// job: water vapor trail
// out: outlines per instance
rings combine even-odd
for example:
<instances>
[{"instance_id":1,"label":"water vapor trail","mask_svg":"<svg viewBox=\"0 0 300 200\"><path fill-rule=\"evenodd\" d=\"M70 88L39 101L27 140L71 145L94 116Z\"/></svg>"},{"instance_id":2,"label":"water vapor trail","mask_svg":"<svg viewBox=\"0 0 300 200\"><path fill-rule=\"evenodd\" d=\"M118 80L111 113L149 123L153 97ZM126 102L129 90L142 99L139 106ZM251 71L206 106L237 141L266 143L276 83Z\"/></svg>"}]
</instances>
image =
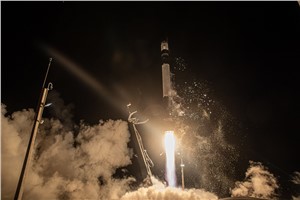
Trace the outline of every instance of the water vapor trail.
<instances>
[{"instance_id":1,"label":"water vapor trail","mask_svg":"<svg viewBox=\"0 0 300 200\"><path fill-rule=\"evenodd\" d=\"M121 106L123 104L115 99L117 98L113 98L112 94L108 92L108 90L101 84L99 80L96 79L85 71L83 68L72 61L58 51L52 48L48 47L44 47L43 49L50 55L54 58L54 60L59 62L66 69L78 78L85 84L86 84L96 91L96 94L100 96L101 98L106 100L109 103L116 108L121 109L122 113L124 111Z\"/></svg>"}]
</instances>

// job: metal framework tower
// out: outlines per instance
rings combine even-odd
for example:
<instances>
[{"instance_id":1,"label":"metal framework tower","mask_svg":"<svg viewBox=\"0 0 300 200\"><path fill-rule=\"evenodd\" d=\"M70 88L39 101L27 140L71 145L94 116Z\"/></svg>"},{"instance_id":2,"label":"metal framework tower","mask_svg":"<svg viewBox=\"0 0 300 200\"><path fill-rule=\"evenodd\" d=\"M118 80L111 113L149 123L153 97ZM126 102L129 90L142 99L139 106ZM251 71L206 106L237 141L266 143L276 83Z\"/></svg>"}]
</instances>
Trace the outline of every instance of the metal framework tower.
<instances>
[{"instance_id":1,"label":"metal framework tower","mask_svg":"<svg viewBox=\"0 0 300 200\"><path fill-rule=\"evenodd\" d=\"M132 104L128 104L127 106L129 113L128 121L132 124L135 134L142 156L146 168L147 174L146 181L150 183L152 185L151 177L152 177L151 167L155 166L154 165L153 161L152 161L143 145L142 138L136 126L137 125L144 124L149 121L148 120L148 119L144 121L140 121L136 118L132 116L137 113L137 111L131 112L129 108L131 105Z\"/></svg>"}]
</instances>

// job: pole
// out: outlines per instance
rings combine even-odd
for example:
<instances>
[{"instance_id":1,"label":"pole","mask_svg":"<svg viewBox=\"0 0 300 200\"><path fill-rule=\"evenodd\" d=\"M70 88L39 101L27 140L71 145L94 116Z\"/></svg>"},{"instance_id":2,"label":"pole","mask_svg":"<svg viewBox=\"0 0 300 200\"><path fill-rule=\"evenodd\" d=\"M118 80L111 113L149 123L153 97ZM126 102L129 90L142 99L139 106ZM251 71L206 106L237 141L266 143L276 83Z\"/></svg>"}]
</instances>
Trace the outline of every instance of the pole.
<instances>
[{"instance_id":1,"label":"pole","mask_svg":"<svg viewBox=\"0 0 300 200\"><path fill-rule=\"evenodd\" d=\"M23 195L24 185L25 180L28 170L28 166L30 166L30 162L31 160L34 147L35 140L39 125L41 122L43 111L46 101L48 92L51 88L52 90L52 85L50 82L47 88L44 88L47 77L52 60L52 58L50 58L46 74L44 80L41 93L40 96L39 102L37 106L35 117L35 119L31 134L26 152L22 168L19 179L14 198L14 200L21 200Z\"/></svg>"}]
</instances>

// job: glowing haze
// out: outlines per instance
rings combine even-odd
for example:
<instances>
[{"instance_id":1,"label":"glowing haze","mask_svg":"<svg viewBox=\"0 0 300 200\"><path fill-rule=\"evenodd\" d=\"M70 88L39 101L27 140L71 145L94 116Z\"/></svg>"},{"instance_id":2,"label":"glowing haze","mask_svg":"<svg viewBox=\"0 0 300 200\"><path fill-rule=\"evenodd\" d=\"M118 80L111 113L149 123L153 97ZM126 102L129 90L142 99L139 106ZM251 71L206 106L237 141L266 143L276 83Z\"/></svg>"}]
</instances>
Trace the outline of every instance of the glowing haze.
<instances>
[{"instance_id":1,"label":"glowing haze","mask_svg":"<svg viewBox=\"0 0 300 200\"><path fill-rule=\"evenodd\" d=\"M184 200L188 199L217 200L218 196L227 196L229 191L233 197L252 197L270 199L276 199L279 185L275 176L271 173L260 162L250 162L250 166L245 175L245 179L234 184L234 180L230 179L231 172L235 170L232 163L237 153L232 146L226 143L223 128L226 117L215 104L207 95L201 84L194 82L194 86L184 87L183 98L178 95L172 97L172 116L177 125L176 129L177 139L184 148L186 165L191 170L187 170L186 179L195 177L193 188L187 188L183 190L176 188L175 159L175 153L176 143L173 131L167 131L165 135L164 144L166 154L166 178L169 188L157 178L151 177L153 185L149 187L132 188L131 183L135 181L134 177L127 176L124 171L122 178L115 178L116 170L130 165L133 154L133 150L129 148L130 134L127 122L120 120L113 120L101 121L94 125L85 124L82 120L80 124L74 124L70 110L71 106L65 106L62 99L56 94L52 92L49 97L54 104L46 109L55 109L50 119L44 118L44 122L40 127L37 139L34 155L26 181L23 200L50 199L97 199L101 200L112 199L132 200L157 199L173 199ZM8 114L6 106L1 102L1 160L1 172L2 176L1 193L1 199L12 199L14 194L28 141L34 118L34 109L26 109ZM71 67L75 74L81 74L81 78L100 92L103 88L83 73ZM293 183L298 186L300 182L300 173L296 171ZM211 119L214 114L218 116L215 125ZM299 193L295 193L291 198L299 200ZM198 102L195 108L188 102ZM67 66L72 66L67 61L61 60ZM102 95L109 97L104 89Z\"/></svg>"},{"instance_id":2,"label":"glowing haze","mask_svg":"<svg viewBox=\"0 0 300 200\"><path fill-rule=\"evenodd\" d=\"M166 131L165 134L164 144L166 155L166 177L168 184L168 186L172 187L176 187L176 182L175 163L175 141L174 132L172 131Z\"/></svg>"},{"instance_id":3,"label":"glowing haze","mask_svg":"<svg viewBox=\"0 0 300 200\"><path fill-rule=\"evenodd\" d=\"M134 181L134 177L125 177L118 179L113 177L116 169L131 164L132 150L127 145L130 139L127 122L119 120L113 120L101 121L95 125L91 126L81 123L76 134L73 129L65 129L67 120L63 123L59 120L54 118L48 119L44 117L45 121L41 127L37 139L35 154L27 179L23 199L95 199L103 200L110 199L134 200L155 199L173 199L184 200L188 199L217 200L217 196L213 193L204 189L193 188L182 190L174 187L176 182L174 159L175 149L175 140L173 132L166 132L165 139L166 155L170 165L167 165L169 187L167 187L159 180L151 177L153 185L149 187L141 187L131 190L130 183ZM34 112L32 109L17 111L8 116L5 104L1 104L1 131L2 165L1 172L2 176L1 199L12 199L14 194L25 152L28 141L28 133L31 129L34 116ZM245 196L271 198L275 197L278 186L276 178L260 163L250 162L250 166L246 173L245 181L237 182L235 188L231 190L232 197L241 197ZM299 171L293 180L294 184L299 184ZM299 199L299 195L295 193L294 200Z\"/></svg>"},{"instance_id":4,"label":"glowing haze","mask_svg":"<svg viewBox=\"0 0 300 200\"><path fill-rule=\"evenodd\" d=\"M130 164L132 153L127 144L130 138L127 122L120 120L114 120L100 121L97 125L90 126L82 122L78 128L78 133L71 131L65 129L65 125L57 119L52 118L50 119L44 118L44 122L38 133L35 152L25 184L23 199L29 199L33 200L40 199L119 199L129 188L129 182L134 181L131 177L120 179L113 178L116 169ZM1 199L13 199L25 152L28 141L28 134L31 131L34 115L33 109L18 111L7 116L6 106L1 103L1 131L2 165L1 172L2 176L1 195Z\"/></svg>"}]
</instances>

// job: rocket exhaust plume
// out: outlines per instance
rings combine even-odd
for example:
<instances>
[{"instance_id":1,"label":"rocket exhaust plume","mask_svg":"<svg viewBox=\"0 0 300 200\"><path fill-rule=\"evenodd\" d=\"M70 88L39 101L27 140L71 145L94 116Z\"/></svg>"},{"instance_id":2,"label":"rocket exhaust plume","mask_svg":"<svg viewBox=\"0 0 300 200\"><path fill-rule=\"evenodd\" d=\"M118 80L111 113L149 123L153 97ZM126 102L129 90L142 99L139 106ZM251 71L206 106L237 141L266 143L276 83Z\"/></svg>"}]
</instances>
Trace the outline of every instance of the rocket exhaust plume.
<instances>
[{"instance_id":1,"label":"rocket exhaust plume","mask_svg":"<svg viewBox=\"0 0 300 200\"><path fill-rule=\"evenodd\" d=\"M166 131L165 134L164 144L165 148L166 156L166 177L168 184L168 186L172 187L176 187L176 182L175 163L175 141L174 132L172 131Z\"/></svg>"}]
</instances>

